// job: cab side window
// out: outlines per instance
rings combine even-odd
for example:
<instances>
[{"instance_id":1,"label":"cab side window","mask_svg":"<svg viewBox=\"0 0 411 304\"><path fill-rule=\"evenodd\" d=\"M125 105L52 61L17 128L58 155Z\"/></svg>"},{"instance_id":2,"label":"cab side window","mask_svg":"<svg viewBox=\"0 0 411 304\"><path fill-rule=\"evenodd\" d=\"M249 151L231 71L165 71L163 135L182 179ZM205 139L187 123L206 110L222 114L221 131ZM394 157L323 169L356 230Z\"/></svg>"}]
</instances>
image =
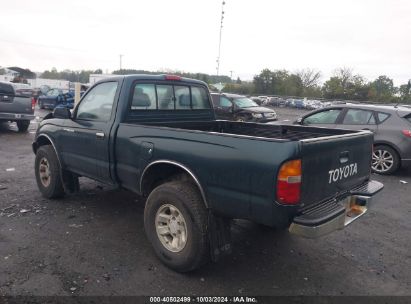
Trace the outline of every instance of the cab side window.
<instances>
[{"instance_id":1,"label":"cab side window","mask_svg":"<svg viewBox=\"0 0 411 304\"><path fill-rule=\"evenodd\" d=\"M97 85L89 91L85 97L82 100L78 107L76 117L78 119L85 120L107 121L110 119L115 95L117 90L118 84L117 82L106 82Z\"/></svg>"}]
</instances>

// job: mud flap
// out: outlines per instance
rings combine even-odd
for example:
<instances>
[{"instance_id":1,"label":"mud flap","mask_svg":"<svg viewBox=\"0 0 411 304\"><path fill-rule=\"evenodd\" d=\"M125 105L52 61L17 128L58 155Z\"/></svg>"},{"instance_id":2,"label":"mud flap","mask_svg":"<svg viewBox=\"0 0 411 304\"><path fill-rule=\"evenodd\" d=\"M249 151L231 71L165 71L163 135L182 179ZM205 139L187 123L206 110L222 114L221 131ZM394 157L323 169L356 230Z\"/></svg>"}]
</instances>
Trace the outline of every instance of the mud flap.
<instances>
[{"instance_id":1,"label":"mud flap","mask_svg":"<svg viewBox=\"0 0 411 304\"><path fill-rule=\"evenodd\" d=\"M212 261L216 262L223 256L231 254L232 250L231 233L231 219L219 217L213 214L210 209L208 216L208 225L207 229L210 247L210 252Z\"/></svg>"},{"instance_id":2,"label":"mud flap","mask_svg":"<svg viewBox=\"0 0 411 304\"><path fill-rule=\"evenodd\" d=\"M79 192L80 187L79 184L79 180L77 175L73 173L63 170L61 171L61 176L63 181L63 185L66 192L70 193L74 193Z\"/></svg>"}]
</instances>

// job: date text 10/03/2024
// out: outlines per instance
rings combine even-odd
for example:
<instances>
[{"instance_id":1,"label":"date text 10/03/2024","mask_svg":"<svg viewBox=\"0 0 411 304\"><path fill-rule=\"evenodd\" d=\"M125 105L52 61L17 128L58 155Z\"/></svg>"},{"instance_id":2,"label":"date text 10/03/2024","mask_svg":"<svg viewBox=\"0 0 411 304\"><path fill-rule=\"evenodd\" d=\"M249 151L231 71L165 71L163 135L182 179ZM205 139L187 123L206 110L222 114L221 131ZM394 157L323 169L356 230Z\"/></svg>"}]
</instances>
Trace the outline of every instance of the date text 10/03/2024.
<instances>
[{"instance_id":1,"label":"date text 10/03/2024","mask_svg":"<svg viewBox=\"0 0 411 304\"><path fill-rule=\"evenodd\" d=\"M178 297L172 296L174 297L150 297L150 303L259 303L255 297L241 296L226 297L224 296L220 297L202 296L198 296L194 297L186 296Z\"/></svg>"}]
</instances>

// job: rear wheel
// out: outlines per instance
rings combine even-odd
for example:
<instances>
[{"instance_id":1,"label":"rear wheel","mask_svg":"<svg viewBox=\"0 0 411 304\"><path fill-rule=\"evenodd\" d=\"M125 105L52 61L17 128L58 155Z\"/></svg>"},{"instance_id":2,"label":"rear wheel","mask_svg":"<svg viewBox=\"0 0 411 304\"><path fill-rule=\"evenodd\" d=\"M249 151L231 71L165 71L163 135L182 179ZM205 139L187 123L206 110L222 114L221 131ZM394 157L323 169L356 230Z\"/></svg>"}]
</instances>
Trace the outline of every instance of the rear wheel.
<instances>
[{"instance_id":1,"label":"rear wheel","mask_svg":"<svg viewBox=\"0 0 411 304\"><path fill-rule=\"evenodd\" d=\"M207 212L200 194L197 188L189 182L177 181L172 181L159 186L152 191L147 200L144 215L144 222L146 234L152 245L156 254L165 265L176 271L183 272L187 272L198 268L209 260L209 248L207 236Z\"/></svg>"},{"instance_id":2,"label":"rear wheel","mask_svg":"<svg viewBox=\"0 0 411 304\"><path fill-rule=\"evenodd\" d=\"M56 198L64 196L64 190L60 172L60 166L55 152L52 146L46 145L41 147L36 151L35 166L35 172L37 184L40 191L45 198Z\"/></svg>"},{"instance_id":3,"label":"rear wheel","mask_svg":"<svg viewBox=\"0 0 411 304\"><path fill-rule=\"evenodd\" d=\"M30 121L28 120L20 120L22 121L17 121L17 125L19 132L25 132L27 131L30 124Z\"/></svg>"},{"instance_id":4,"label":"rear wheel","mask_svg":"<svg viewBox=\"0 0 411 304\"><path fill-rule=\"evenodd\" d=\"M389 146L381 145L376 145L374 149L372 157L372 168L373 172L380 174L388 175L393 173L399 168L400 164L400 160L398 155L396 151Z\"/></svg>"}]
</instances>

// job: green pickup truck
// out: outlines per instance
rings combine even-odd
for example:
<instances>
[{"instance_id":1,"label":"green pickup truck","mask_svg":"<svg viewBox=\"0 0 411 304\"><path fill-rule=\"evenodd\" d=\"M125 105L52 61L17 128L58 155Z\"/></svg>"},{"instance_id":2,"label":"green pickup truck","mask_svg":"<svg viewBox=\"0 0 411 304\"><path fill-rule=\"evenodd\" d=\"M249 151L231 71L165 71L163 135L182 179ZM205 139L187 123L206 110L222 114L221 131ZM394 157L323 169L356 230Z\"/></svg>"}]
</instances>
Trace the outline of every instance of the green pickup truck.
<instances>
[{"instance_id":1,"label":"green pickup truck","mask_svg":"<svg viewBox=\"0 0 411 304\"><path fill-rule=\"evenodd\" d=\"M79 190L78 176L84 176L100 182L127 189L147 198L144 213L145 231L159 259L169 267L180 272L190 271L231 251L230 226L232 219L247 219L263 225L287 229L292 233L307 237L317 237L342 228L366 212L372 196L384 187L381 183L369 179L373 137L371 132L284 125L274 125L216 120L209 91L205 83L172 75L129 75L110 78L97 83L86 92L72 113L67 108L57 108L40 122L33 144L35 159L35 173L39 189L45 198L57 198Z\"/></svg>"}]
</instances>

